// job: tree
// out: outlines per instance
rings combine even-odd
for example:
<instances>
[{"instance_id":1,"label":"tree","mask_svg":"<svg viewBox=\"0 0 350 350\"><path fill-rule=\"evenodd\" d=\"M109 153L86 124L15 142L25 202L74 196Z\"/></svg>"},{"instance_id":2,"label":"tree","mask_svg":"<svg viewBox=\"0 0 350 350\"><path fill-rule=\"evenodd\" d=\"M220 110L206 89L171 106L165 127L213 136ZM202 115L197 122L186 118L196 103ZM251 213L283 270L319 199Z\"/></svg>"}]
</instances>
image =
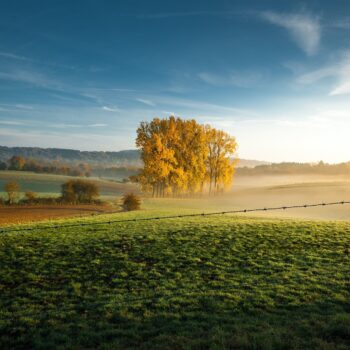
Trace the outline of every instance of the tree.
<instances>
[{"instance_id":1,"label":"tree","mask_svg":"<svg viewBox=\"0 0 350 350\"><path fill-rule=\"evenodd\" d=\"M234 169L234 165L230 158L235 152L237 145L235 139L226 133L207 126L200 125L194 120L185 120L171 116L165 119L154 118L151 122L142 122L137 130L136 146L140 149L144 166L139 175L131 178L141 184L142 189L156 197L163 197L167 195L180 196L186 194L202 193L208 181L210 191L220 192L231 185Z\"/></svg>"},{"instance_id":2,"label":"tree","mask_svg":"<svg viewBox=\"0 0 350 350\"><path fill-rule=\"evenodd\" d=\"M194 120L183 120L177 117L176 122L177 126L176 130L177 136L175 145L174 145L177 163L178 165L176 169L177 175L176 187L178 192L186 192L192 194L199 192L202 192L206 176L206 166L205 162L208 153L206 143L206 138L204 126L199 124Z\"/></svg>"},{"instance_id":3,"label":"tree","mask_svg":"<svg viewBox=\"0 0 350 350\"><path fill-rule=\"evenodd\" d=\"M78 179L79 180L70 180L62 185L62 199L67 202L72 203L90 203L99 196L99 191L98 187L95 183L90 181L86 181Z\"/></svg>"},{"instance_id":4,"label":"tree","mask_svg":"<svg viewBox=\"0 0 350 350\"><path fill-rule=\"evenodd\" d=\"M164 196L167 186L167 180L176 163L176 160L174 156L174 150L168 147L168 142L171 135L170 134L166 124L156 117L151 123L142 122L137 131L136 145L142 149L141 158L144 163L144 167L139 177L139 181L145 191L152 189L152 196Z\"/></svg>"},{"instance_id":5,"label":"tree","mask_svg":"<svg viewBox=\"0 0 350 350\"><path fill-rule=\"evenodd\" d=\"M9 159L9 169L12 170L22 170L24 168L25 164L25 159L23 157L19 156L14 156Z\"/></svg>"},{"instance_id":6,"label":"tree","mask_svg":"<svg viewBox=\"0 0 350 350\"><path fill-rule=\"evenodd\" d=\"M81 172L81 176L83 176L90 177L92 172L91 167L88 163L80 163L78 167Z\"/></svg>"},{"instance_id":7,"label":"tree","mask_svg":"<svg viewBox=\"0 0 350 350\"><path fill-rule=\"evenodd\" d=\"M128 193L130 194L124 194L124 196L122 198L122 206L125 211L129 211L136 210L140 209L141 203L141 201L139 197L133 193Z\"/></svg>"},{"instance_id":8,"label":"tree","mask_svg":"<svg viewBox=\"0 0 350 350\"><path fill-rule=\"evenodd\" d=\"M13 181L9 182L7 182L4 187L5 191L6 192L7 192L8 199L8 203L11 204L15 203L19 196L20 187L18 183Z\"/></svg>"},{"instance_id":9,"label":"tree","mask_svg":"<svg viewBox=\"0 0 350 350\"><path fill-rule=\"evenodd\" d=\"M209 195L213 192L218 192L229 186L232 182L234 170L234 163L230 158L235 154L237 146L235 138L221 130L217 130L209 126L206 126L206 131L208 152L208 156L206 161L207 165L207 174L209 182Z\"/></svg>"},{"instance_id":10,"label":"tree","mask_svg":"<svg viewBox=\"0 0 350 350\"><path fill-rule=\"evenodd\" d=\"M37 198L37 194L35 192L31 191L26 191L25 193L25 197L28 202L30 203L34 201Z\"/></svg>"}]
</instances>

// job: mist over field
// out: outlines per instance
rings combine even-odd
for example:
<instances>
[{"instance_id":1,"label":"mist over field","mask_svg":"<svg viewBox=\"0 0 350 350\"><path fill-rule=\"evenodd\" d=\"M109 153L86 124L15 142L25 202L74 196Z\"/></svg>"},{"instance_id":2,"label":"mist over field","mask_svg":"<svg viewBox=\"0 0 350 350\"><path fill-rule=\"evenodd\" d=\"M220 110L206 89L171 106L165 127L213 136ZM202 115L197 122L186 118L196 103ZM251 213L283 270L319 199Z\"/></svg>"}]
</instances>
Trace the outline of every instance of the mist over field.
<instances>
[{"instance_id":1,"label":"mist over field","mask_svg":"<svg viewBox=\"0 0 350 350\"><path fill-rule=\"evenodd\" d=\"M310 204L329 202L346 201L350 196L350 175L289 175L238 175L234 177L232 189L223 195L211 196L205 195L192 197L174 198L143 198L143 209L156 215L171 211L175 214L185 211L190 212L199 212L224 211L282 206ZM0 172L0 184L2 188L9 179L15 179L21 186L22 194L29 190L34 190L42 196L51 196L56 197L60 195L61 185L70 178L64 176L39 174L11 171L13 172ZM254 213L254 216L302 219L327 220L350 220L350 212L347 205L326 207L291 209L259 213ZM133 191L139 193L139 188L131 183L125 184L119 179L106 179L93 177L89 180L96 182L100 189L101 197L107 201L115 202L124 193ZM10 219L7 213L7 220L4 216L1 221L6 222ZM247 216L252 214L243 214Z\"/></svg>"}]
</instances>

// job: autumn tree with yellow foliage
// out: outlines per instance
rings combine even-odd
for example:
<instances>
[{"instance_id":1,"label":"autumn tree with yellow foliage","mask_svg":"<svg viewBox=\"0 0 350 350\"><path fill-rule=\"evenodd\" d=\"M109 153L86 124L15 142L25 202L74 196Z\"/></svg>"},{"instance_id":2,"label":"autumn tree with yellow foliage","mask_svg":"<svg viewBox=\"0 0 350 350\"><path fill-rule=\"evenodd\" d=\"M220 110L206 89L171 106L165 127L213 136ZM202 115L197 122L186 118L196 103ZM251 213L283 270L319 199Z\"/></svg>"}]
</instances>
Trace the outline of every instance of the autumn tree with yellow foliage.
<instances>
[{"instance_id":1,"label":"autumn tree with yellow foliage","mask_svg":"<svg viewBox=\"0 0 350 350\"><path fill-rule=\"evenodd\" d=\"M149 122L142 122L137 130L136 146L141 150L141 156L144 166L140 174L136 177L136 181L140 183L143 190L150 193L156 197L191 195L207 191L211 194L221 192L232 184L234 169L234 165L231 158L235 153L237 146L235 139L223 131L199 124L194 120L185 120L171 116L165 119L156 118Z\"/></svg>"}]
</instances>

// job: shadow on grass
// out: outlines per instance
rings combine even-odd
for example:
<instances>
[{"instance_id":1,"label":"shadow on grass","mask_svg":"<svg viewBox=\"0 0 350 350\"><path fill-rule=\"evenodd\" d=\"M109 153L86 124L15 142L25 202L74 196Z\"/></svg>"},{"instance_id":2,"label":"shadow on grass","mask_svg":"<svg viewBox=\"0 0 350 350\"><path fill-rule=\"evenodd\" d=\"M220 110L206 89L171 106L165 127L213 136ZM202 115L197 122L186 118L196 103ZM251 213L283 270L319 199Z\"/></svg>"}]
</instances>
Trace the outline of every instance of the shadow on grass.
<instances>
[{"instance_id":1,"label":"shadow on grass","mask_svg":"<svg viewBox=\"0 0 350 350\"><path fill-rule=\"evenodd\" d=\"M297 349L344 350L350 348L350 303L333 303L329 301L320 303L306 304L294 307L283 305L269 310L243 309L236 310L224 307L224 298L219 301L213 296L186 302L187 306L169 302L165 305L149 303L119 308L115 305L98 305L93 301L81 300L77 299L68 304L55 307L51 305L47 311L31 317L11 318L1 321L0 349L175 349L244 349L248 350Z\"/></svg>"}]
</instances>

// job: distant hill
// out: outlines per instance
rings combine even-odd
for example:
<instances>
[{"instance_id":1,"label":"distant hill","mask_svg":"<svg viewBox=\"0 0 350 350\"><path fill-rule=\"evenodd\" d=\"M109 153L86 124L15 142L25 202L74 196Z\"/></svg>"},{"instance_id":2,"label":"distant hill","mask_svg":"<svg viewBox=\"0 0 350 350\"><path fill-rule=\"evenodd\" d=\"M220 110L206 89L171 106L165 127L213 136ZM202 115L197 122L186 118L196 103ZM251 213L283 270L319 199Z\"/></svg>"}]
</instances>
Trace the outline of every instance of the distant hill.
<instances>
[{"instance_id":1,"label":"distant hill","mask_svg":"<svg viewBox=\"0 0 350 350\"><path fill-rule=\"evenodd\" d=\"M14 155L26 158L32 158L37 160L52 161L56 160L68 163L78 163L85 162L90 164L109 165L118 165L122 166L131 165L136 166L141 165L139 150L126 150L115 152L89 151L82 151L70 149L48 148L26 147L12 147L0 146L0 161L6 161Z\"/></svg>"},{"instance_id":2,"label":"distant hill","mask_svg":"<svg viewBox=\"0 0 350 350\"><path fill-rule=\"evenodd\" d=\"M238 168L236 174L239 175L249 175L253 176L260 175L306 175L306 174L313 175L335 175L350 176L350 161L336 164L329 164L321 161L318 163L300 163L290 162L274 163L262 165L258 165L253 168L244 167Z\"/></svg>"},{"instance_id":3,"label":"distant hill","mask_svg":"<svg viewBox=\"0 0 350 350\"><path fill-rule=\"evenodd\" d=\"M141 166L140 154L138 150L125 150L114 152L92 151L82 151L70 149L50 148L26 147L12 147L0 146L0 161L6 161L14 155L26 158L32 158L37 160L52 161L56 160L68 163L80 163L85 162L93 165L134 166ZM270 163L261 161L253 160L240 159L236 167L245 167L252 168L256 166L270 164Z\"/></svg>"},{"instance_id":4,"label":"distant hill","mask_svg":"<svg viewBox=\"0 0 350 350\"><path fill-rule=\"evenodd\" d=\"M249 168L253 168L257 166L265 165L269 165L272 163L265 161L252 160L244 159L239 159L239 161L237 165L237 168L241 168L245 167Z\"/></svg>"}]
</instances>

